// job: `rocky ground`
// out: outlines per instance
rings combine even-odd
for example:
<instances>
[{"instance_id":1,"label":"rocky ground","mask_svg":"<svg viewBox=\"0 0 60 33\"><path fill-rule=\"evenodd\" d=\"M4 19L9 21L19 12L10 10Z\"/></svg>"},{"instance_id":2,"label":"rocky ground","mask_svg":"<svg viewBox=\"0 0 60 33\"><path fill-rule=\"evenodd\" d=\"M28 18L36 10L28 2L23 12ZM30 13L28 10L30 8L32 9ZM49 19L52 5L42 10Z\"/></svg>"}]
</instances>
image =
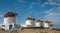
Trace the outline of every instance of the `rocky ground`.
<instances>
[{"instance_id":1,"label":"rocky ground","mask_svg":"<svg viewBox=\"0 0 60 33\"><path fill-rule=\"evenodd\" d=\"M60 33L60 29L54 28L40 28L38 27L34 28L36 27L25 28L27 27L23 28L19 30L15 30L11 31L7 30L0 30L0 33Z\"/></svg>"}]
</instances>

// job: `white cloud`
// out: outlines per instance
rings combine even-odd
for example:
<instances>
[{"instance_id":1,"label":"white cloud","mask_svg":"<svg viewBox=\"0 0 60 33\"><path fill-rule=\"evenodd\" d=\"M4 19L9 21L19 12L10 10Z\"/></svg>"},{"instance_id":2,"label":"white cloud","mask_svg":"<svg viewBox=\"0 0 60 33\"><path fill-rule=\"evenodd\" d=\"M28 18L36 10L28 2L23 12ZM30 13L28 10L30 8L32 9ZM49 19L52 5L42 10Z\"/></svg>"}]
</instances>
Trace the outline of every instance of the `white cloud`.
<instances>
[{"instance_id":1,"label":"white cloud","mask_svg":"<svg viewBox=\"0 0 60 33\"><path fill-rule=\"evenodd\" d=\"M46 17L45 15L45 20L47 20L51 21L54 25L54 27L60 27L60 13L49 13ZM57 25L59 26L56 26Z\"/></svg>"},{"instance_id":2,"label":"white cloud","mask_svg":"<svg viewBox=\"0 0 60 33\"><path fill-rule=\"evenodd\" d=\"M49 20L53 22L54 23L54 27L60 27L60 3L56 3L59 2L60 2L60 0L49 0L49 1L44 3L44 6L50 4L48 5L57 6L59 7L54 7L46 11L45 14L48 14L45 16L45 20Z\"/></svg>"},{"instance_id":3,"label":"white cloud","mask_svg":"<svg viewBox=\"0 0 60 33\"><path fill-rule=\"evenodd\" d=\"M47 16L53 16L54 13L51 13Z\"/></svg>"},{"instance_id":4,"label":"white cloud","mask_svg":"<svg viewBox=\"0 0 60 33\"><path fill-rule=\"evenodd\" d=\"M42 3L42 7L46 6L47 5L56 6L60 6L60 0L49 0L43 4Z\"/></svg>"},{"instance_id":5,"label":"white cloud","mask_svg":"<svg viewBox=\"0 0 60 33\"><path fill-rule=\"evenodd\" d=\"M48 20L52 22L53 22L55 28L56 27L60 27L60 0L49 0L43 4L42 3L42 7L45 7L47 5L56 6L44 12L46 15L44 19L44 20Z\"/></svg>"},{"instance_id":6,"label":"white cloud","mask_svg":"<svg viewBox=\"0 0 60 33\"><path fill-rule=\"evenodd\" d=\"M53 22L55 27L60 27L59 23L60 25L60 7L55 7L57 8L53 8L51 9L46 11L45 13L47 14L44 19L47 20L49 20Z\"/></svg>"},{"instance_id":7,"label":"white cloud","mask_svg":"<svg viewBox=\"0 0 60 33\"><path fill-rule=\"evenodd\" d=\"M4 16L0 14L0 17L2 17Z\"/></svg>"},{"instance_id":8,"label":"white cloud","mask_svg":"<svg viewBox=\"0 0 60 33\"><path fill-rule=\"evenodd\" d=\"M45 13L49 13L53 11L55 9L53 8L50 9L46 11L45 12Z\"/></svg>"}]
</instances>

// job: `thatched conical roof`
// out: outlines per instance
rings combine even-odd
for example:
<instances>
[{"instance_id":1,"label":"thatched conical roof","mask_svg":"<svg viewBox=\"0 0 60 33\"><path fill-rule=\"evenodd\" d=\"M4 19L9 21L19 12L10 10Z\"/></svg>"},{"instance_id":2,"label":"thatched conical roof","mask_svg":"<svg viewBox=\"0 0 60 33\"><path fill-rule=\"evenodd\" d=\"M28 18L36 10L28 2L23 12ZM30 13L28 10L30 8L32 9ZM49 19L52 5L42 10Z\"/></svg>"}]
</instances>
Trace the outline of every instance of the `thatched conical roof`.
<instances>
[{"instance_id":1,"label":"thatched conical roof","mask_svg":"<svg viewBox=\"0 0 60 33\"><path fill-rule=\"evenodd\" d=\"M5 17L14 17L18 14L12 12L11 10L11 12L7 12L4 16Z\"/></svg>"}]
</instances>

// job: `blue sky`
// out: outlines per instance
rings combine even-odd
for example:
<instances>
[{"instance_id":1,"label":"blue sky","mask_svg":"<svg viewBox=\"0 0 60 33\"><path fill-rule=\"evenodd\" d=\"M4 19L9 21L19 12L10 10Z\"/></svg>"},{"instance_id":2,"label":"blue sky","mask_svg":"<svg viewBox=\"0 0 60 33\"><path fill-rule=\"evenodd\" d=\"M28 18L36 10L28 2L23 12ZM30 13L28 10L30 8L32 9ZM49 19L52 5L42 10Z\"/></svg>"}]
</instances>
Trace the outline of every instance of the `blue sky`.
<instances>
[{"instance_id":1,"label":"blue sky","mask_svg":"<svg viewBox=\"0 0 60 33\"><path fill-rule=\"evenodd\" d=\"M17 15L16 19L16 23L18 24L22 24L20 25L25 24L26 18L29 16L31 16L37 19L42 19L43 17L43 20L50 20L54 25L54 27L60 27L60 14L59 16L60 12L60 0L0 0L0 23L1 23L5 22L3 21L4 17L3 17L5 13L9 11L10 10L19 14Z\"/></svg>"}]
</instances>

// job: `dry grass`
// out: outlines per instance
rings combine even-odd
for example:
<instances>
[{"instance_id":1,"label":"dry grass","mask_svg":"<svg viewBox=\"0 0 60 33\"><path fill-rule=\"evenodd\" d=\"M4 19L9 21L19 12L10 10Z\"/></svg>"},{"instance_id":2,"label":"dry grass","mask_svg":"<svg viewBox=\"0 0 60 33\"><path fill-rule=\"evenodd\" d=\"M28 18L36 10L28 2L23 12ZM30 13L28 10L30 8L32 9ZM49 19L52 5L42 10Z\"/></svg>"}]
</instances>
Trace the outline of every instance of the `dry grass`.
<instances>
[{"instance_id":1,"label":"dry grass","mask_svg":"<svg viewBox=\"0 0 60 33\"><path fill-rule=\"evenodd\" d=\"M43 29L44 28L38 28L34 29L30 28L32 29L28 29L16 30L18 31L14 30L13 31L5 30L0 30L0 33L60 33L60 29L52 29L48 28L47 30L47 28Z\"/></svg>"}]
</instances>

